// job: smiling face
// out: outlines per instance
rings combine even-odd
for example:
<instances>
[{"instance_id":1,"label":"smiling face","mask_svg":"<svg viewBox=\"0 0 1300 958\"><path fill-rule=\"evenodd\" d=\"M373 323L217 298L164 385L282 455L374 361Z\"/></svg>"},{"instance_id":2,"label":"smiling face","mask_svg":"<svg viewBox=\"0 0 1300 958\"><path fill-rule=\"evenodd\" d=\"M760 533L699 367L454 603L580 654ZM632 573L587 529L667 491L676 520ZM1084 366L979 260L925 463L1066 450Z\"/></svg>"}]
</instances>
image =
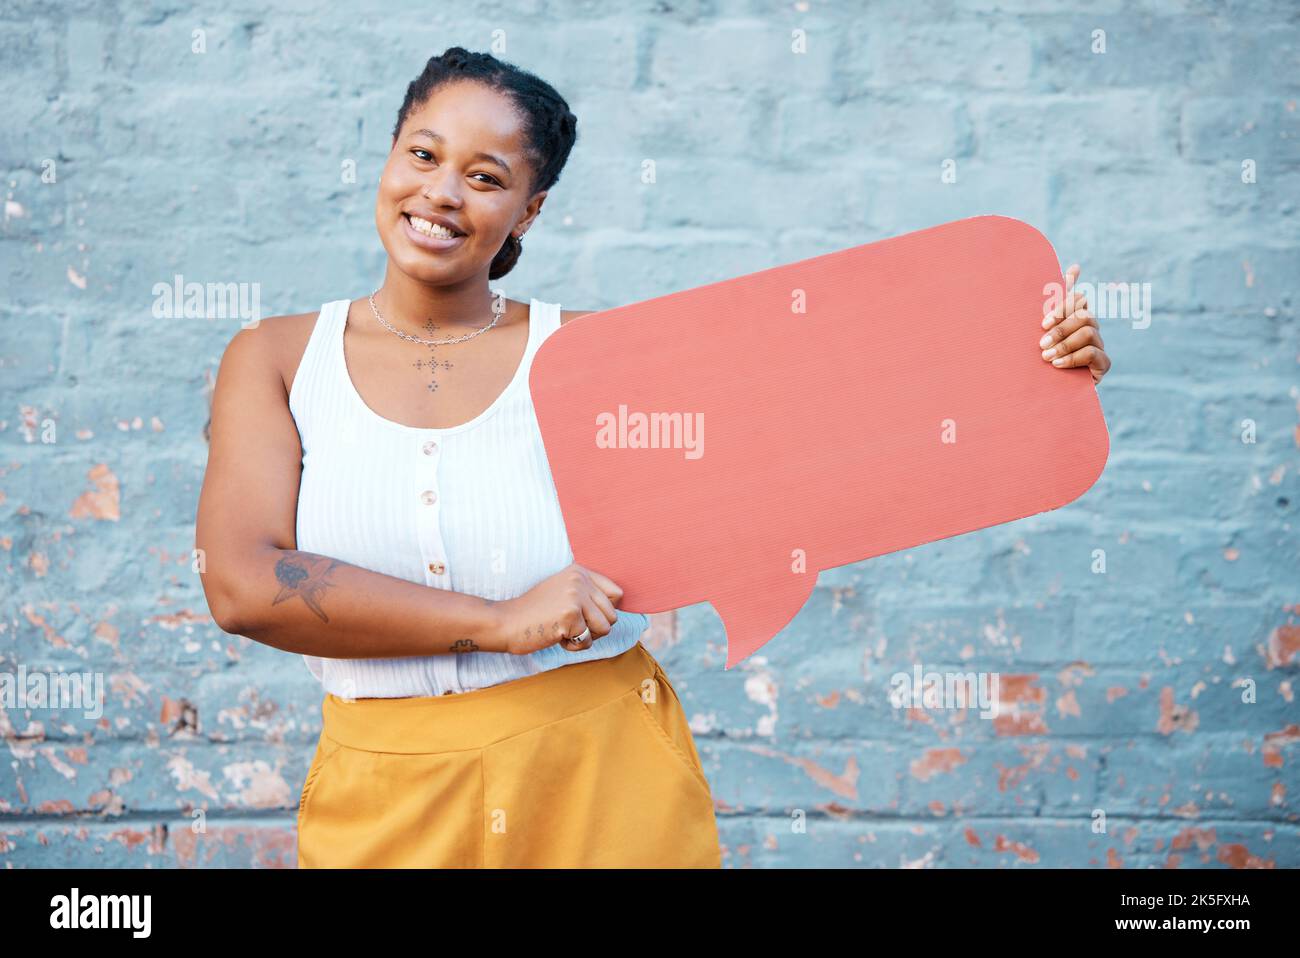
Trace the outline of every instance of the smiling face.
<instances>
[{"instance_id":1,"label":"smiling face","mask_svg":"<svg viewBox=\"0 0 1300 958\"><path fill-rule=\"evenodd\" d=\"M492 261L512 231L521 237L540 210L546 191L530 194L533 170L525 155L524 120L507 96L476 82L455 82L436 89L425 103L412 109L395 139L380 180L376 206L376 226L392 264L415 280L443 286L487 274ZM450 226L457 234L450 238L430 223Z\"/></svg>"}]
</instances>

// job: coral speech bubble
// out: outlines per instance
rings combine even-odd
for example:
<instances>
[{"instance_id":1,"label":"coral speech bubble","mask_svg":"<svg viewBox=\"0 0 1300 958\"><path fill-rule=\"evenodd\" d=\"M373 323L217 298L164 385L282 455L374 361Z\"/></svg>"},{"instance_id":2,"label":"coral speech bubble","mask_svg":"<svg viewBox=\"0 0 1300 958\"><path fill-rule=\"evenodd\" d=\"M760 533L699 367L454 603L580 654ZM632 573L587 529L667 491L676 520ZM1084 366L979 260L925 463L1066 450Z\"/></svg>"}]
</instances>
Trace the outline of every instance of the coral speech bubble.
<instances>
[{"instance_id":1,"label":"coral speech bubble","mask_svg":"<svg viewBox=\"0 0 1300 958\"><path fill-rule=\"evenodd\" d=\"M1059 508L1080 496L1099 478L1110 442L1092 379L1086 367L1059 369L1040 357L1041 321L1052 284L1065 284L1053 247L1041 233L1021 220L981 215L581 317L551 334L536 355L529 379L536 412L575 561L608 576L623 589L622 610L651 614L707 600L722 617L728 644L727 669L746 658L788 624L810 595L819 571Z\"/></svg>"}]
</instances>

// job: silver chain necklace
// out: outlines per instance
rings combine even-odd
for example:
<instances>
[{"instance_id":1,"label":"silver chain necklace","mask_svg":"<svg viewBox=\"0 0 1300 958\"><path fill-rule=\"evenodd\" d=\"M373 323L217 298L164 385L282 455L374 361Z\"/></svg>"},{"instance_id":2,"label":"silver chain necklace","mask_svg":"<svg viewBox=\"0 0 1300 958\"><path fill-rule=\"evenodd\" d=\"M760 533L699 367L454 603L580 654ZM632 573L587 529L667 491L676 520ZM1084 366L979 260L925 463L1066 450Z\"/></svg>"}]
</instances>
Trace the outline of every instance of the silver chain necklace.
<instances>
[{"instance_id":1,"label":"silver chain necklace","mask_svg":"<svg viewBox=\"0 0 1300 958\"><path fill-rule=\"evenodd\" d=\"M498 293L494 298L493 303L493 319L491 323L469 334L455 338L439 340L427 340L412 336L395 328L381 316L374 301L374 292L368 296L369 305L376 319L384 326L399 337L418 344L430 346L451 344L465 341L481 334L494 327L504 312L504 302ZM433 325L431 319L428 325Z\"/></svg>"}]
</instances>

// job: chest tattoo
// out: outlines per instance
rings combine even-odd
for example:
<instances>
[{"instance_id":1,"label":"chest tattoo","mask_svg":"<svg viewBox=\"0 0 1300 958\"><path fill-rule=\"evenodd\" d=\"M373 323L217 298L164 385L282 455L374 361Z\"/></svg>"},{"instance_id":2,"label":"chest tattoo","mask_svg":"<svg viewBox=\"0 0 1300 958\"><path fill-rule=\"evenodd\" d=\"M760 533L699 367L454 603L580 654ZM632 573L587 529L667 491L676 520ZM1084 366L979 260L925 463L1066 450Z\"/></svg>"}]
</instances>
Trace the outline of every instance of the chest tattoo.
<instances>
[{"instance_id":1,"label":"chest tattoo","mask_svg":"<svg viewBox=\"0 0 1300 958\"><path fill-rule=\"evenodd\" d=\"M427 345L430 354L427 360L418 360L412 365L418 369L429 369L431 376L435 374L439 368L450 369L454 365L445 360L438 360L433 354L435 349L440 347L433 345ZM440 328L429 319L423 327L431 333ZM431 378L427 387L431 392L437 390L438 386L436 379Z\"/></svg>"}]
</instances>

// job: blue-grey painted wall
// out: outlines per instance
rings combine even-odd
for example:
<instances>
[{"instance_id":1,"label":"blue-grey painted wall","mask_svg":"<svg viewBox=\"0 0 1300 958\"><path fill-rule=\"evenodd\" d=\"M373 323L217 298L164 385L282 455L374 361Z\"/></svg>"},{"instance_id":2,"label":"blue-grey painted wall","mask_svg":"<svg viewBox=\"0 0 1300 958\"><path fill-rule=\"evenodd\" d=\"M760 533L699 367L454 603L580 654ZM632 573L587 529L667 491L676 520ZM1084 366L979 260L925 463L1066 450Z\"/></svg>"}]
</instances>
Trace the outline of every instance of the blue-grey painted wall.
<instances>
[{"instance_id":1,"label":"blue-grey painted wall","mask_svg":"<svg viewBox=\"0 0 1300 958\"><path fill-rule=\"evenodd\" d=\"M823 573L808 604L782 634L728 673L720 621L707 604L657 616L647 641L681 691L714 792L728 866L1293 867L1300 865L1296 677L1300 664L1300 349L1296 299L1300 181L1300 9L1286 0L1229 3L1104 0L1082 14L1045 2L757 3L743 2L463 4L321 3L67 2L7 1L0 12L0 153L6 201L0 247L0 671L86 671L104 678L103 716L38 708L0 710L0 862L5 866L292 866L296 799L319 731L320 690L299 659L216 628L191 561L209 389L238 319L156 318L154 284L185 281L258 284L262 315L302 311L376 287L385 259L372 222L375 186L404 89L428 57L454 44L492 50L553 82L579 116L579 143L504 290L582 310L618 305L981 213L1003 213L1037 225L1085 281L1151 284L1150 322L1101 318L1113 369L1098 389L1112 438L1108 468L1090 492L1061 510ZM891 707L890 676L924 668L999 673L1003 715ZM934 349L980 351L958 305ZM1043 409L1043 430L1070 428Z\"/></svg>"}]
</instances>

